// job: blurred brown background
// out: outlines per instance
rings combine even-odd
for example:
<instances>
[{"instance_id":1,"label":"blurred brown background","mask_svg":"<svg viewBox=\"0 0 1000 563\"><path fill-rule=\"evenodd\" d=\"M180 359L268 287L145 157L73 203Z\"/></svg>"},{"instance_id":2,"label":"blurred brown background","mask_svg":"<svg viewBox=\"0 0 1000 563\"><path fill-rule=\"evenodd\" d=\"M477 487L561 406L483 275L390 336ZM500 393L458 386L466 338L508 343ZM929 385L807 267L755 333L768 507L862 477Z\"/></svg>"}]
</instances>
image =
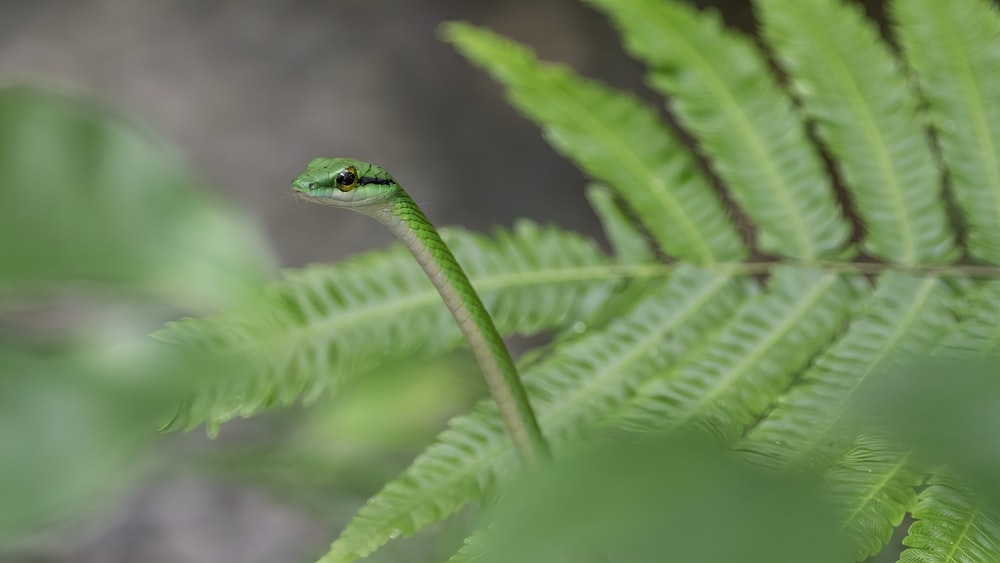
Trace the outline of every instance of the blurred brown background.
<instances>
[{"instance_id":1,"label":"blurred brown background","mask_svg":"<svg viewBox=\"0 0 1000 563\"><path fill-rule=\"evenodd\" d=\"M0 2L0 83L42 83L86 92L158 131L208 184L263 225L284 267L331 260L389 243L390 235L374 222L360 216L296 202L287 184L314 156L349 156L382 163L405 185L436 223L484 230L525 217L598 236L598 226L583 197L584 177L544 143L537 129L507 106L498 87L434 36L438 23L463 18L534 46L543 58L568 63L581 73L656 100L642 85L641 67L624 55L614 32L600 16L576 0L513 1L423 0L164 0L152 3L117 0L25 0ZM148 484L35 554L8 561L114 563L131 561L193 563L313 561L338 531L296 505L247 485L195 476ZM208 443L197 430L186 447L210 449L223 446L234 435L267 441L268 422L253 421L225 428L221 440ZM714 1L732 26L753 30L748 1ZM372 489L320 502L347 517ZM388 461L388 475L408 459Z\"/></svg>"}]
</instances>

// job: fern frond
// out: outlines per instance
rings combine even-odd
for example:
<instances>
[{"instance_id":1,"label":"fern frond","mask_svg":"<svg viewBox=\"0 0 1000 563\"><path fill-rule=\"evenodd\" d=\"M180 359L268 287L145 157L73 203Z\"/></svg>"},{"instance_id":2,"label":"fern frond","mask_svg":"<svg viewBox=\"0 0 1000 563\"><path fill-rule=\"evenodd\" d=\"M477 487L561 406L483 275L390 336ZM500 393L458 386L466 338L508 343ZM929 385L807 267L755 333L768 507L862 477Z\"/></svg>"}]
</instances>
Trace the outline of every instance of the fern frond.
<instances>
[{"instance_id":1,"label":"fern frond","mask_svg":"<svg viewBox=\"0 0 1000 563\"><path fill-rule=\"evenodd\" d=\"M958 302L953 290L938 280L889 272L880 277L876 291L864 314L853 322L844 336L823 353L787 394L781 397L766 419L750 432L742 446L765 463L802 464L808 467L822 467L839 455L854 437L855 426L848 416L849 404L862 384L898 363L901 358L926 352L955 324L952 308Z\"/></svg>"},{"instance_id":2,"label":"fern frond","mask_svg":"<svg viewBox=\"0 0 1000 563\"><path fill-rule=\"evenodd\" d=\"M855 441L851 450L837 462L826 477L826 488L830 496L839 508L845 531L856 547L855 558L860 561L879 552L890 539L894 530L917 502L915 487L922 483L923 475L912 459L912 455L885 439L874 435L862 435Z\"/></svg>"},{"instance_id":3,"label":"fern frond","mask_svg":"<svg viewBox=\"0 0 1000 563\"><path fill-rule=\"evenodd\" d=\"M900 563L979 563L1000 561L1000 520L986 508L984 497L973 492L957 479L944 475L937 475L920 495L918 503L912 514L918 520L910 526L908 534L902 541L909 548L904 550L900 558Z\"/></svg>"},{"instance_id":4,"label":"fern frond","mask_svg":"<svg viewBox=\"0 0 1000 563\"><path fill-rule=\"evenodd\" d=\"M760 53L747 39L725 30L717 16L699 12L679 2L659 0L586 0L606 12L621 30L627 50L650 66L652 87L670 96L670 106L710 158L710 163L757 226L759 248L774 254L802 259L816 259L842 251L851 231L833 197L832 186L788 96L780 90Z\"/></svg>"},{"instance_id":5,"label":"fern frond","mask_svg":"<svg viewBox=\"0 0 1000 563\"><path fill-rule=\"evenodd\" d=\"M435 290L405 249L398 246L387 251L367 254L333 266L314 266L288 273L285 280L273 288L270 301L251 311L239 311L219 318L178 322L157 334L160 339L247 360L251 371L238 377L210 382L175 421L174 426L189 427L208 419L213 425L238 416L247 416L270 406L290 404L303 394L309 399L350 376L417 352L428 355L456 347L461 340L458 330ZM455 230L445 231L445 238L468 273L503 333L530 333L554 327L585 315L585 307L595 305L594 293L609 290L612 273L603 267L609 261L589 240L554 229L520 221L513 232L498 231L493 238Z\"/></svg>"},{"instance_id":6,"label":"fern frond","mask_svg":"<svg viewBox=\"0 0 1000 563\"><path fill-rule=\"evenodd\" d=\"M451 23L443 28L445 38L473 63L484 68L508 89L508 97L513 105L543 128L546 138L555 149L578 164L587 173L614 189L627 201L668 255L699 264L737 260L747 255L741 237L706 178L699 171L691 154L681 147L653 110L633 96L615 91L599 83L582 79L563 65L542 65L529 49L486 30L465 24Z\"/></svg>"},{"instance_id":7,"label":"fern frond","mask_svg":"<svg viewBox=\"0 0 1000 563\"><path fill-rule=\"evenodd\" d=\"M915 72L918 83L927 101L955 199L968 223L967 247L972 256L994 264L1000 264L1000 71L1000 17L995 6L984 0L898 0L892 4L896 28L907 59Z\"/></svg>"},{"instance_id":8,"label":"fern frond","mask_svg":"<svg viewBox=\"0 0 1000 563\"><path fill-rule=\"evenodd\" d=\"M637 386L683 356L694 344L735 310L752 286L748 280L681 266L667 282L652 283L645 298L601 330L593 330L555 350L552 355L523 374L541 425L557 451L628 400ZM391 538L412 533L457 511L465 503L479 499L482 493L517 469L517 462L492 403L484 402L471 414L454 419L447 430L400 477L388 484L362 508L322 560L327 563L351 561L367 555Z\"/></svg>"},{"instance_id":9,"label":"fern frond","mask_svg":"<svg viewBox=\"0 0 1000 563\"><path fill-rule=\"evenodd\" d=\"M645 236L627 216L610 191L602 186L591 185L587 187L586 196L602 225L603 230L613 249L615 258L621 263L631 263L650 262L654 261L655 257Z\"/></svg>"},{"instance_id":10,"label":"fern frond","mask_svg":"<svg viewBox=\"0 0 1000 563\"><path fill-rule=\"evenodd\" d=\"M835 274L791 267L778 269L769 280L767 291L750 299L721 331L705 343L705 352L688 363L677 365L670 373L649 382L621 414L628 426L646 429L666 429L692 422L704 425L730 441L738 437L744 428L764 412L798 372L842 331L860 288Z\"/></svg>"},{"instance_id":11,"label":"fern frond","mask_svg":"<svg viewBox=\"0 0 1000 563\"><path fill-rule=\"evenodd\" d=\"M942 174L931 151L930 139L917 112L918 102L901 71L900 66L869 20L860 13L860 5L848 5L841 0L756 0L763 13L764 32L789 75L806 114L817 123L817 133L832 154L865 226L864 248L873 256L908 265L939 263L955 258L954 234L948 222L943 196Z\"/></svg>"}]
</instances>

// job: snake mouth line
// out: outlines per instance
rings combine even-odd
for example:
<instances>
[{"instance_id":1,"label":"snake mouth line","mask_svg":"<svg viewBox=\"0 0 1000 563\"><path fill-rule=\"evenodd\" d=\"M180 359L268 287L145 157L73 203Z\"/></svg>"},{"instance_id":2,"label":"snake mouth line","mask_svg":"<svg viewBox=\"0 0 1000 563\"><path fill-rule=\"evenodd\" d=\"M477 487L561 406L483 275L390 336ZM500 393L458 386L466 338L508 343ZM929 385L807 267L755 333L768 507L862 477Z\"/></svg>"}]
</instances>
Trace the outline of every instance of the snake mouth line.
<instances>
[{"instance_id":1,"label":"snake mouth line","mask_svg":"<svg viewBox=\"0 0 1000 563\"><path fill-rule=\"evenodd\" d=\"M362 208L370 207L389 198L387 197L373 197L355 201L345 200L341 200L325 196L313 196L301 191L295 191L296 197L302 200L317 203L323 205L334 207L340 207L358 210Z\"/></svg>"}]
</instances>

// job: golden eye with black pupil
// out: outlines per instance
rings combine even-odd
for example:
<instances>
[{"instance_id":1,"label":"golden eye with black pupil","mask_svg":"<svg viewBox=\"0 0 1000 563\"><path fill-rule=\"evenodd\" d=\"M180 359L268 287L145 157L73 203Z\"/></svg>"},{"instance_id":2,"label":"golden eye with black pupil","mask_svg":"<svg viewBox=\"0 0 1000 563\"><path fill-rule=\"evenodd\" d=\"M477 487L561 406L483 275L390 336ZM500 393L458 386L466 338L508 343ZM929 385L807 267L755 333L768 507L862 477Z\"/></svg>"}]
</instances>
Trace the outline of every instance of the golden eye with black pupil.
<instances>
[{"instance_id":1,"label":"golden eye with black pupil","mask_svg":"<svg viewBox=\"0 0 1000 563\"><path fill-rule=\"evenodd\" d=\"M336 184L339 189L346 192L352 190L357 186L358 178L356 167L350 166L339 172L336 176Z\"/></svg>"}]
</instances>

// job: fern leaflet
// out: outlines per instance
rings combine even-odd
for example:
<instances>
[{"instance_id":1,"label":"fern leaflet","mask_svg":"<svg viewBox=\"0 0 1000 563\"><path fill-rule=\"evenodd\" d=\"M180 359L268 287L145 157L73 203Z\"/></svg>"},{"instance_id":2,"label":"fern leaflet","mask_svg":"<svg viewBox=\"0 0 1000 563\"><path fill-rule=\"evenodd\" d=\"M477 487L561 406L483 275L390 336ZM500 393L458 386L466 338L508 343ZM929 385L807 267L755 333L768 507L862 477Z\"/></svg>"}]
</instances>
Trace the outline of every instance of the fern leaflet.
<instances>
[{"instance_id":1,"label":"fern leaflet","mask_svg":"<svg viewBox=\"0 0 1000 563\"><path fill-rule=\"evenodd\" d=\"M645 237L628 218L610 191L602 186L590 185L586 191L587 198L598 217L613 249L613 254L617 261L624 263L647 262L652 262L655 257Z\"/></svg>"},{"instance_id":2,"label":"fern leaflet","mask_svg":"<svg viewBox=\"0 0 1000 563\"><path fill-rule=\"evenodd\" d=\"M968 489L962 482L945 475L937 475L921 494L913 515L917 520L910 528L909 533L903 542L908 548L900 556L900 563L980 563L1000 561L1000 520L986 508L984 499Z\"/></svg>"},{"instance_id":3,"label":"fern leaflet","mask_svg":"<svg viewBox=\"0 0 1000 563\"><path fill-rule=\"evenodd\" d=\"M878 553L891 538L893 531L917 502L915 489L923 480L923 475L917 468L910 453L900 450L898 446L881 437L869 435L861 435L848 453L839 459L826 478L828 492L840 509L845 531L856 547L855 559L860 561Z\"/></svg>"},{"instance_id":4,"label":"fern leaflet","mask_svg":"<svg viewBox=\"0 0 1000 563\"><path fill-rule=\"evenodd\" d=\"M1000 282L991 281L982 283L969 292L962 307L962 320L957 329L947 335L935 352L935 356L965 359L976 356L997 356L1000 351Z\"/></svg>"},{"instance_id":5,"label":"fern leaflet","mask_svg":"<svg viewBox=\"0 0 1000 563\"><path fill-rule=\"evenodd\" d=\"M968 250L974 257L1000 265L1000 102L1000 15L991 3L981 0L897 0L892 6L900 40L927 101L955 198L968 223Z\"/></svg>"}]
</instances>

